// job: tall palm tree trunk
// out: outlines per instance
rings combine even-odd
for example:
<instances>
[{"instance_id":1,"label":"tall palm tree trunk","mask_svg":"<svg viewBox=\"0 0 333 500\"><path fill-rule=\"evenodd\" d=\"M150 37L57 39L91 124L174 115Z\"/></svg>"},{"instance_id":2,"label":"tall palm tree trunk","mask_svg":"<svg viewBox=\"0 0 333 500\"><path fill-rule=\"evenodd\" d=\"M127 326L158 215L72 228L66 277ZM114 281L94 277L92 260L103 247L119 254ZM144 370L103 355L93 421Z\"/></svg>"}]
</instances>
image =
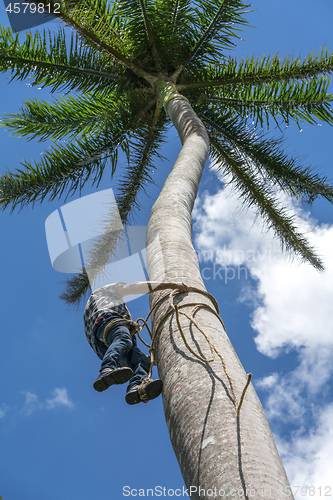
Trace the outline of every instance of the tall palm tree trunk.
<instances>
[{"instance_id":1,"label":"tall palm tree trunk","mask_svg":"<svg viewBox=\"0 0 333 500\"><path fill-rule=\"evenodd\" d=\"M172 314L165 321L156 338L155 353L159 374L164 383L163 401L166 420L172 444L187 488L193 499L223 498L228 499L271 498L275 500L292 498L288 481L261 404L252 385L248 388L238 418L229 379L218 356L213 363L206 363L193 356L183 342L175 318ZM157 201L153 207L147 233L147 261L149 278L158 281L183 281L190 286L206 290L201 278L197 257L191 242L191 214L203 168L208 155L209 142L206 130L188 102L180 98L174 98L167 106L168 113L179 134L183 147ZM219 320L209 310L200 309L195 317L223 357L236 395L239 401L247 380L247 376ZM200 331L183 316L180 321L189 344L200 356L211 358L209 346ZM195 292L180 296L181 303L198 302L213 306L209 298ZM169 304L167 299L154 313L152 321L154 329L168 310ZM151 297L151 307L167 292L158 292ZM191 308L181 309L189 313Z\"/></svg>"}]
</instances>

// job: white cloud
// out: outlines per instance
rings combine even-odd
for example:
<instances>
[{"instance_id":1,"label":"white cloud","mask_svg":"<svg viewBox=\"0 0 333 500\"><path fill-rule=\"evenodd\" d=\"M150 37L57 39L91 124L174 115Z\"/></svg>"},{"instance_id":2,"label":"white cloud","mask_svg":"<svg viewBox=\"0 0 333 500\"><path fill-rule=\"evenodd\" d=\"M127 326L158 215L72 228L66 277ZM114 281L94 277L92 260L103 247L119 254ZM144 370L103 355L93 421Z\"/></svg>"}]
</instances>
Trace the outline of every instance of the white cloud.
<instances>
[{"instance_id":1,"label":"white cloud","mask_svg":"<svg viewBox=\"0 0 333 500\"><path fill-rule=\"evenodd\" d=\"M5 417L6 414L9 408L8 407L6 404L2 404L0 407L0 419Z\"/></svg>"},{"instance_id":2,"label":"white cloud","mask_svg":"<svg viewBox=\"0 0 333 500\"><path fill-rule=\"evenodd\" d=\"M194 227L196 231L195 245L201 258L210 257L216 262L225 266L246 266L257 281L257 291L245 283L243 293L240 299L249 303L251 298L255 307L253 317L252 326L257 333L256 341L259 351L269 356L276 356L283 348L333 346L333 316L331 310L333 299L333 226L316 224L303 209L297 206L293 207L288 199L283 199L285 206L296 213L296 221L299 228L318 250L325 264L325 272L320 273L308 264L289 259L282 254L278 241L274 239L271 231L263 233L261 221L257 220L251 209L241 210L239 201L233 193L229 185L213 196L204 195L195 206L194 215Z\"/></svg>"},{"instance_id":3,"label":"white cloud","mask_svg":"<svg viewBox=\"0 0 333 500\"><path fill-rule=\"evenodd\" d=\"M265 411L274 428L284 431L285 441L278 437L278 444L291 484L295 486L315 486L314 496L308 489L306 497L300 490L297 498L323 498L327 492L333 497L332 473L333 467L333 404L328 404L328 382L333 374L333 317L332 313L333 295L333 225L319 224L300 206L293 206L289 200L282 197L285 206L295 214L297 226L305 234L324 262L325 271L320 273L307 264L284 256L272 232L263 232L261 220L257 220L251 209L242 210L237 198L228 186L215 195L204 194L196 203L194 211L194 225L195 245L201 260L210 260L223 266L246 266L255 281L243 281L239 300L253 308L252 326L256 334L255 340L258 350L266 356L275 357L293 349L297 354L297 362L293 370L283 374L283 361L281 365L282 373L271 373L254 384L266 392Z\"/></svg>"},{"instance_id":4,"label":"white cloud","mask_svg":"<svg viewBox=\"0 0 333 500\"><path fill-rule=\"evenodd\" d=\"M301 424L305 414L304 395L302 398L301 394L302 387L295 385L296 377L288 373L288 377L284 377L278 376L276 373L256 382L254 387L266 390L268 394L267 399L265 402L265 412L268 419L272 422L273 419L278 419L279 423L291 422Z\"/></svg>"},{"instance_id":5,"label":"white cloud","mask_svg":"<svg viewBox=\"0 0 333 500\"><path fill-rule=\"evenodd\" d=\"M70 400L67 391L67 389L63 388L55 388L52 394L52 398L46 400L46 401L45 405L46 409L53 409L59 407L66 407L72 409L74 406L73 402Z\"/></svg>"},{"instance_id":6,"label":"white cloud","mask_svg":"<svg viewBox=\"0 0 333 500\"><path fill-rule=\"evenodd\" d=\"M308 264L287 264L282 256L267 260L260 265L256 263L250 266L250 270L259 281L258 291L262 301L262 306L257 308L254 313L252 326L258 333L256 340L259 350L264 354L272 355L285 345L299 346L303 345L312 346L328 345L333 346L333 318L331 306L333 302L333 261L332 257L333 237L333 226L317 227L313 226L308 234L309 239L313 241L320 250L325 264L325 272L320 273Z\"/></svg>"},{"instance_id":7,"label":"white cloud","mask_svg":"<svg viewBox=\"0 0 333 500\"><path fill-rule=\"evenodd\" d=\"M299 363L294 370L284 375L275 373L269 375L255 382L256 387L267 392L267 397L265 401L265 408L266 414L269 420L278 419L279 423L284 422L296 423L304 426L309 419L316 419L318 411L317 405L322 403L326 398L325 393L326 385L333 372L332 362L333 348L324 347L315 349L305 348L301 350L298 354Z\"/></svg>"},{"instance_id":8,"label":"white cloud","mask_svg":"<svg viewBox=\"0 0 333 500\"><path fill-rule=\"evenodd\" d=\"M278 440L278 447L294 492L296 492L297 487L303 487L295 498L305 498L318 500L333 495L333 480L332 476L333 466L333 403L319 410L319 417L316 427L301 436L296 435L289 441Z\"/></svg>"},{"instance_id":9,"label":"white cloud","mask_svg":"<svg viewBox=\"0 0 333 500\"><path fill-rule=\"evenodd\" d=\"M38 396L35 394L30 392L26 392L25 395L25 402L23 407L20 412L21 414L25 416L29 416L37 410L39 410L43 408L43 407L42 403L38 400Z\"/></svg>"},{"instance_id":10,"label":"white cloud","mask_svg":"<svg viewBox=\"0 0 333 500\"><path fill-rule=\"evenodd\" d=\"M70 399L67 392L67 389L63 388L55 388L52 392L51 398L47 399L45 402L40 401L37 395L33 393L29 392L25 392L25 402L23 407L20 411L21 414L25 416L29 416L33 413L38 410L51 410L62 407L66 407L70 409L74 409L74 404Z\"/></svg>"},{"instance_id":11,"label":"white cloud","mask_svg":"<svg viewBox=\"0 0 333 500\"><path fill-rule=\"evenodd\" d=\"M257 386L263 389L270 390L276 386L278 382L279 378L278 374L276 373L274 373L261 379L256 383Z\"/></svg>"}]
</instances>

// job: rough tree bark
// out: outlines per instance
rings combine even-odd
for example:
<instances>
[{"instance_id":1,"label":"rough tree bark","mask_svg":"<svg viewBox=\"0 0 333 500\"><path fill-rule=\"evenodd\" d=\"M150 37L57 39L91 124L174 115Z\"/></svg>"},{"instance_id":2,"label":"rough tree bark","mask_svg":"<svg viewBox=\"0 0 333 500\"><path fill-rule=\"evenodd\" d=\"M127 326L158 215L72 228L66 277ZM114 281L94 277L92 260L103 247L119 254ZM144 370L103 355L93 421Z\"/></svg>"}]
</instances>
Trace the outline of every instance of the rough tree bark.
<instances>
[{"instance_id":1,"label":"rough tree bark","mask_svg":"<svg viewBox=\"0 0 333 500\"><path fill-rule=\"evenodd\" d=\"M172 315L165 322L156 339L155 354L159 375L164 382L163 397L165 416L172 444L186 485L193 499L207 499L216 498L231 499L270 498L277 500L292 498L289 483L261 404L251 383L248 389L238 418L230 385L220 359L208 364L197 359L188 351L180 335L175 319ZM204 126L186 100L174 96L167 105L168 114L177 130L183 146L174 166L164 185L160 195L153 207L147 233L147 261L149 278L156 281L183 281L190 286L206 290L201 277L197 257L191 241L192 224L191 214L202 172L208 155L209 141ZM195 316L223 357L239 401L247 380L247 376L219 320L209 311L201 309ZM190 346L199 354L209 358L212 354L202 334L182 316L183 329ZM197 293L178 296L182 304L188 302L202 302L212 306L209 298ZM169 307L168 300L153 313L152 325L154 329ZM161 292L151 297L151 307L167 292Z\"/></svg>"}]
</instances>

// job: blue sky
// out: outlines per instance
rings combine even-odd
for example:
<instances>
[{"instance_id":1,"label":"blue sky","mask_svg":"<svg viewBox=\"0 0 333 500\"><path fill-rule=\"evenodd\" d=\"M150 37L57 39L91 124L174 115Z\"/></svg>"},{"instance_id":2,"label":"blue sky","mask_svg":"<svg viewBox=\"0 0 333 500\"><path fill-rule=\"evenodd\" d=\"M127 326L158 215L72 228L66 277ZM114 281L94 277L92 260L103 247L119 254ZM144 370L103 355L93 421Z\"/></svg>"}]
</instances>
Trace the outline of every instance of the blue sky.
<instances>
[{"instance_id":1,"label":"blue sky","mask_svg":"<svg viewBox=\"0 0 333 500\"><path fill-rule=\"evenodd\" d=\"M128 406L124 401L125 387L113 387L100 395L91 387L99 369L99 361L85 340L82 318L83 307L73 311L58 299L65 276L52 269L47 247L44 227L46 218L64 203L58 201L12 213L1 213L0 223L2 238L0 267L2 314L0 344L0 444L1 452L0 493L4 500L87 500L93 498L123 498L123 486L140 489L160 486L174 490L184 485L169 439L160 398L146 405ZM314 498L333 495L332 471L333 419L332 375L333 327L331 307L333 296L333 207L323 202L315 202L312 208L285 203L296 215L298 223L323 257L327 270L321 275L307 266L283 257L270 234L264 234L249 211L240 211L237 201L226 188L216 183L216 173L207 169L203 177L194 214L194 241L200 257L207 288L218 300L227 331L246 370L254 373L253 382L263 403L292 485L316 488ZM331 0L322 0L316 10L309 0L282 0L278 2L259 0L253 3L254 12L248 16L255 29L246 29L244 36L248 42L240 42L234 55L245 55L278 52L282 55L307 53L326 44L333 49L332 17L333 11ZM293 124L285 132L287 151L302 157L332 180L332 145L333 129L327 126L303 126L302 132ZM0 128L1 170L17 167L24 158L36 158L43 150L42 144L12 137ZM48 99L47 91L30 88L25 81L8 84L8 75L0 75L0 114L17 111L26 98L36 96ZM157 181L161 186L181 145L172 130L164 153L171 161L158 164ZM141 195L142 211L133 218L133 225L146 225L157 187L152 189L152 200ZM129 302L133 318L148 314L148 301L142 298ZM8 24L4 8L0 4L0 24ZM99 189L113 187L106 175ZM308 489L299 490L297 497L310 498ZM94 192L87 186L82 195ZM51 23L46 26L56 30L57 24ZM243 269L238 280L238 269Z\"/></svg>"}]
</instances>

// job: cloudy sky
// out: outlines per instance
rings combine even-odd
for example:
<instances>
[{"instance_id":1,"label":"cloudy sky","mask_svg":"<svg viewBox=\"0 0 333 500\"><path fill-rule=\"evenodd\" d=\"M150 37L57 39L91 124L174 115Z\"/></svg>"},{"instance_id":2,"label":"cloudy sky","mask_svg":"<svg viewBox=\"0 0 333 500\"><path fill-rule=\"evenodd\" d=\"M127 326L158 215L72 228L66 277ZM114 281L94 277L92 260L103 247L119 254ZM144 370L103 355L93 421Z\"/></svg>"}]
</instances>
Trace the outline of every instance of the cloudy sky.
<instances>
[{"instance_id":1,"label":"cloudy sky","mask_svg":"<svg viewBox=\"0 0 333 500\"><path fill-rule=\"evenodd\" d=\"M2 237L0 273L2 285L1 303L2 323L0 342L0 442L1 452L0 495L5 500L69 500L99 498L123 498L123 487L150 488L160 485L169 488L182 488L183 482L170 443L165 423L161 399L131 408L124 402L124 387L114 387L105 393L97 394L91 386L99 370L99 362L84 338L81 306L76 310L69 309L57 298L62 291L64 276L52 269L44 228L47 217L63 205L60 200L13 213L1 213L0 225ZM227 331L247 372L253 372L253 382L262 401L291 483L298 498L320 498L333 496L332 470L333 424L332 360L333 342L332 308L333 298L333 208L322 202L315 202L313 206L295 205L278 194L324 261L326 271L319 273L310 267L282 254L278 244L249 210L242 210L237 199L226 184L216 182L216 172L207 169L203 177L194 213L194 239L207 289L218 299ZM332 18L333 12L332 0L321 0L317 10L309 0L282 0L278 2L259 0L254 2L250 21L257 29L248 29L236 53L242 55L278 52L282 55L305 53L326 44L333 48ZM292 125L285 132L287 152L303 156L306 164L318 165L318 170L332 179L332 130L326 126L304 126L302 132ZM22 158L37 158L44 145L13 138L0 128L1 171L18 166ZM47 92L29 88L25 82L9 83L8 77L0 75L0 114L17 111L26 98L36 96L48 98ZM170 161L160 165L156 179L159 184L163 182L179 150L179 141L170 132L170 145L163 150ZM146 225L152 200L142 197L143 210L134 217L133 224ZM137 317L148 314L148 304L143 298L130 302L132 316ZM4 26L8 23L4 9L0 7L0 21ZM107 178L100 186L101 190L110 188ZM82 196L92 193L87 186Z\"/></svg>"},{"instance_id":2,"label":"cloudy sky","mask_svg":"<svg viewBox=\"0 0 333 500\"><path fill-rule=\"evenodd\" d=\"M294 214L297 225L317 250L325 264L325 271L320 273L307 264L303 264L285 256L270 232L263 232L261 223L250 210L244 210L229 185L215 194L202 193L194 212L197 232L196 245L206 277L211 276L222 268L222 276L237 279L238 275L245 277L244 268L248 269L247 279L242 279L238 301L250 308L250 321L257 350L270 359L281 359L281 366L268 371L266 375L255 381L255 386L264 393L266 413L273 427L292 485L311 485L318 488L322 485L331 485L333 465L331 450L333 443L332 415L333 410L332 393L329 386L332 377L333 331L332 309L333 293L333 224L321 223L311 216L307 207L301 207L280 196L285 205ZM288 353L295 353L293 366L283 368L283 356Z\"/></svg>"}]
</instances>

